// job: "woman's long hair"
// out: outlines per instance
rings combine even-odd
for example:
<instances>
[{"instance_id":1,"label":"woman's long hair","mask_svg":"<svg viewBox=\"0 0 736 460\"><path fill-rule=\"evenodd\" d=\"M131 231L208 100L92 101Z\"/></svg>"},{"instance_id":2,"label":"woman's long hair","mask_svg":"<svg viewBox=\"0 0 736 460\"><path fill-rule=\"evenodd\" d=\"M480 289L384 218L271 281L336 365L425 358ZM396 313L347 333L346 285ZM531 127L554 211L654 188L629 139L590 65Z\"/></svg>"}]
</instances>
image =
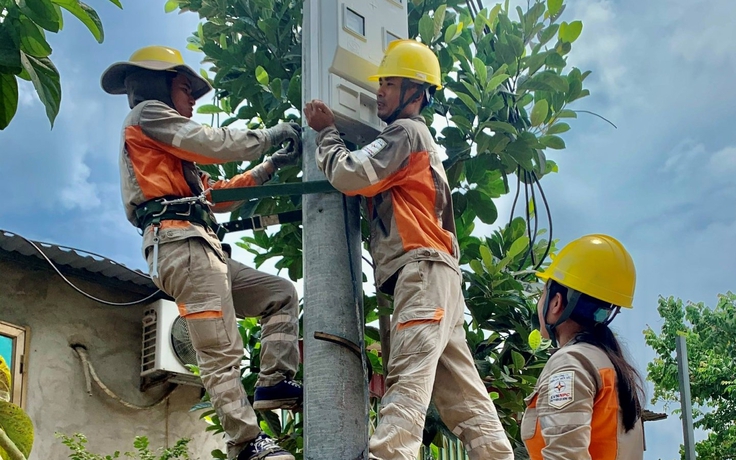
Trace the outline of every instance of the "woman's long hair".
<instances>
[{"instance_id":1,"label":"woman's long hair","mask_svg":"<svg viewBox=\"0 0 736 460\"><path fill-rule=\"evenodd\" d=\"M619 404L621 408L624 427L627 432L634 428L642 413L642 402L644 398L643 381L638 371L626 361L620 344L607 324L596 322L585 314L579 312L594 312L602 308L610 309L611 305L582 293L579 299L574 311L570 318L581 325L584 330L574 338L575 343L586 343L597 347L604 351L612 363L617 376L617 389ZM559 292L565 305L567 301L567 288L554 281L549 288L549 297Z\"/></svg>"}]
</instances>

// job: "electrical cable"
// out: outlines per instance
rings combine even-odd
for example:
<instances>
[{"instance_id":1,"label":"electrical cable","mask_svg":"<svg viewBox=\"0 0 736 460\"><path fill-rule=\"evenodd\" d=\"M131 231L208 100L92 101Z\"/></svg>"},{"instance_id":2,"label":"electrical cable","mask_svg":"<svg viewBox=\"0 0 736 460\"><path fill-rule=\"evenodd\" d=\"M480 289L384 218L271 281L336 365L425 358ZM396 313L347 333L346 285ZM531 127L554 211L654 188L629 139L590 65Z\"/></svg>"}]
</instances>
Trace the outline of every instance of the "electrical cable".
<instances>
[{"instance_id":1,"label":"electrical cable","mask_svg":"<svg viewBox=\"0 0 736 460\"><path fill-rule=\"evenodd\" d=\"M127 302L113 302L104 300L96 297L84 291L75 285L65 277L54 263L41 249L36 243L16 233L4 230L0 230L1 232L13 235L14 237L18 237L30 244L49 264L60 277L72 288L82 295L90 299L108 306L120 306L118 307L130 306L145 303L160 294L160 288L153 293L146 297L135 301ZM108 260L103 256L90 252L80 250L63 246L58 247L102 258ZM151 278L139 272L132 271L144 278ZM49 243L38 243L45 244L49 245Z\"/></svg>"},{"instance_id":2,"label":"electrical cable","mask_svg":"<svg viewBox=\"0 0 736 460\"><path fill-rule=\"evenodd\" d=\"M74 344L72 347L79 357L82 362L86 385L87 393L92 397L91 381L94 381L105 394L127 408L138 410L145 410L153 408L167 401L177 387L177 385L172 386L158 401L149 405L143 406L127 402L113 392L101 381L94 368L90 360L86 347L80 344Z\"/></svg>"}]
</instances>

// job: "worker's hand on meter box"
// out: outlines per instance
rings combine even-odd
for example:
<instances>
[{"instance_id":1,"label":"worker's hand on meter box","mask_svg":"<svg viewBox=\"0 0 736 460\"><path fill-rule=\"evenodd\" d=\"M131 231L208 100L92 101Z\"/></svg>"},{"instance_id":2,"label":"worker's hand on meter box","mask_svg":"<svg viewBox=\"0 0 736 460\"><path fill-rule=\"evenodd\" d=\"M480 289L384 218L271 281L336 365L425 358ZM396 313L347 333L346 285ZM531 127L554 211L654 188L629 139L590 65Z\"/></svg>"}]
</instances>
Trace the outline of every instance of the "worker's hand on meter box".
<instances>
[{"instance_id":1,"label":"worker's hand on meter box","mask_svg":"<svg viewBox=\"0 0 736 460\"><path fill-rule=\"evenodd\" d=\"M320 100L315 99L305 105L304 112L308 125L313 129L318 132L335 124L335 117L332 111L325 103Z\"/></svg>"}]
</instances>

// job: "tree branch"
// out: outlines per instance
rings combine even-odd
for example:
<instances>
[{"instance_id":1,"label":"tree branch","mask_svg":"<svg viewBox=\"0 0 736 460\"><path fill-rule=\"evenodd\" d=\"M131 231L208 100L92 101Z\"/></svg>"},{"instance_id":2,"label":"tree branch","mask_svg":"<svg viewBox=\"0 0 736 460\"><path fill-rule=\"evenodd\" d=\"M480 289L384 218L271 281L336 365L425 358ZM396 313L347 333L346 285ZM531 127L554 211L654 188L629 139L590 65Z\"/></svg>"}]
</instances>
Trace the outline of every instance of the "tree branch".
<instances>
[{"instance_id":1,"label":"tree branch","mask_svg":"<svg viewBox=\"0 0 736 460\"><path fill-rule=\"evenodd\" d=\"M11 457L7 460L27 460L23 453L20 451L13 441L9 438L4 430L0 429L0 445L7 453Z\"/></svg>"}]
</instances>

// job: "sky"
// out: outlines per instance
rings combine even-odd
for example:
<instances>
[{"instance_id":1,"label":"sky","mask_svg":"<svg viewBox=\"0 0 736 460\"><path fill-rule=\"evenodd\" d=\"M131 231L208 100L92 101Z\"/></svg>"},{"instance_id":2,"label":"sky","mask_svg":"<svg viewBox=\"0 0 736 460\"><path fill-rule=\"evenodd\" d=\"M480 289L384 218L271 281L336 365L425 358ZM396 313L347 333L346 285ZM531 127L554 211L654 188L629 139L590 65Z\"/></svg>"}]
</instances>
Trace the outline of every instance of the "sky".
<instances>
[{"instance_id":1,"label":"sky","mask_svg":"<svg viewBox=\"0 0 736 460\"><path fill-rule=\"evenodd\" d=\"M616 128L594 116L583 114L571 122L572 130L563 135L568 149L547 152L561 170L543 180L560 246L587 233L607 233L621 240L633 255L638 275L634 309L620 314L613 325L642 374L654 354L644 343L642 332L648 325L658 331L662 322L656 310L659 295L715 305L717 294L733 290L736 220L732 205L736 198L736 131L731 123L736 114L736 96L733 90L736 3L731 0L570 0L563 20L582 19L584 28L569 57L569 63L592 73L585 83L593 95L576 103L572 108L595 112L614 122ZM95 252L134 268L144 269L138 233L124 218L119 190L118 159L121 124L129 109L124 97L107 95L99 88L99 76L111 62L127 59L134 50L154 43L183 49L199 18L195 14L164 14L163 1L123 0L123 12L104 0L90 0L105 25L105 43L97 44L91 34L72 17L65 18L64 31L48 38L53 48L52 59L62 75L63 100L60 113L52 131L31 85L22 83L19 111L7 129L0 132L0 196L6 197L0 211L0 227L33 239ZM683 438L679 418L671 415L668 420L646 424L647 460L679 458L678 447ZM197 70L203 55L183 50L186 62ZM511 204L508 197L498 201L500 221L507 219ZM247 262L250 258L239 249L235 256Z\"/></svg>"}]
</instances>

